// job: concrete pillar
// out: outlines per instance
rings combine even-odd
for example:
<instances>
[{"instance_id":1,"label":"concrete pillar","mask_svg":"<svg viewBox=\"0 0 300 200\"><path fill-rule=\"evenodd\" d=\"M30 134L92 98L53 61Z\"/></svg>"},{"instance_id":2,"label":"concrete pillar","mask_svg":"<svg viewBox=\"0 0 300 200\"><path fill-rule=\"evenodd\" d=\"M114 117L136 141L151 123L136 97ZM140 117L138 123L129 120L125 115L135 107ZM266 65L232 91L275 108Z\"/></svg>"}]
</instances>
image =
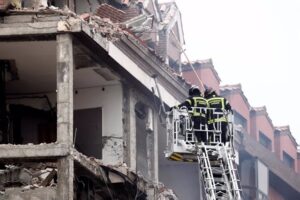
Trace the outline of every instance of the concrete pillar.
<instances>
[{"instance_id":1,"label":"concrete pillar","mask_svg":"<svg viewBox=\"0 0 300 200\"><path fill-rule=\"evenodd\" d=\"M69 145L73 144L73 51L72 40L71 35L67 34L57 35L57 141L61 143L69 144Z\"/></svg>"},{"instance_id":2,"label":"concrete pillar","mask_svg":"<svg viewBox=\"0 0 300 200\"><path fill-rule=\"evenodd\" d=\"M69 152L73 142L73 53L72 36L69 34L61 34L57 36L57 142L66 144L69 148ZM58 160L58 178L57 199L64 200L73 200L73 192L74 162L71 156L67 156Z\"/></svg>"},{"instance_id":3,"label":"concrete pillar","mask_svg":"<svg viewBox=\"0 0 300 200\"><path fill-rule=\"evenodd\" d=\"M129 105L130 124L130 128L129 143L129 153L130 167L132 170L136 170L136 146L136 121L135 106L137 102L137 100L134 95L134 93L132 89L130 89Z\"/></svg>"},{"instance_id":4,"label":"concrete pillar","mask_svg":"<svg viewBox=\"0 0 300 200\"><path fill-rule=\"evenodd\" d=\"M74 196L73 194L74 190L73 179L74 181L74 161L72 157L70 156L68 156L64 158L60 158L58 161L58 180L57 195L57 199L62 200L73 200Z\"/></svg>"}]
</instances>

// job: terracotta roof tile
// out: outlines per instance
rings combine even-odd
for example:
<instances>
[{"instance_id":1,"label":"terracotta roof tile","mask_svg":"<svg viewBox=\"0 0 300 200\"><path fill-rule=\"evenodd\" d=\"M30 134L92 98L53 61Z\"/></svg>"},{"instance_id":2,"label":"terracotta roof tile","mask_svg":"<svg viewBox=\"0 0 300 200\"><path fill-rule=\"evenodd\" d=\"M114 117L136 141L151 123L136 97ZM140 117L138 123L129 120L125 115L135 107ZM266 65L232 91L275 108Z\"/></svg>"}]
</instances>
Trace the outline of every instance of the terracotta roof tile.
<instances>
[{"instance_id":1,"label":"terracotta roof tile","mask_svg":"<svg viewBox=\"0 0 300 200\"><path fill-rule=\"evenodd\" d=\"M133 6L125 8L122 10L116 8L108 4L102 4L96 9L95 14L96 15L102 18L109 18L112 22L117 23L119 23L124 22L137 16L140 15L140 12L138 8L133 5Z\"/></svg>"},{"instance_id":2,"label":"terracotta roof tile","mask_svg":"<svg viewBox=\"0 0 300 200\"><path fill-rule=\"evenodd\" d=\"M138 8L136 7L129 7L123 10L125 13L123 20L123 22L133 18L141 14L140 13L140 12Z\"/></svg>"},{"instance_id":3,"label":"terracotta roof tile","mask_svg":"<svg viewBox=\"0 0 300 200\"><path fill-rule=\"evenodd\" d=\"M106 4L102 4L96 9L95 14L96 15L102 18L109 18L112 22L117 23L118 23L122 22L124 18L126 13L125 12L114 7L110 5Z\"/></svg>"}]
</instances>

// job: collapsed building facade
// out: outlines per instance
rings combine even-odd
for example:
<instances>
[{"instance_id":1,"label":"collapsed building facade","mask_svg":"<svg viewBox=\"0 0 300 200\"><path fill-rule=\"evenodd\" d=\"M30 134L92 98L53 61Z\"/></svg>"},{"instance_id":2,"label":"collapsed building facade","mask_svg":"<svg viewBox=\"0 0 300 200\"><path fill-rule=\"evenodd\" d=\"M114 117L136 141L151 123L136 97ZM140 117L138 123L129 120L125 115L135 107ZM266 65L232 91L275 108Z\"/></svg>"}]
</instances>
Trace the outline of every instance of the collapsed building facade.
<instances>
[{"instance_id":1,"label":"collapsed building facade","mask_svg":"<svg viewBox=\"0 0 300 200\"><path fill-rule=\"evenodd\" d=\"M171 19L166 23L173 23L170 29L169 24L162 25L162 16L156 1L100 1L96 2L86 1L28 1L0 1L1 16L0 31L1 99L1 156L1 198L8 199L177 199L176 195L159 182L158 157L158 141L165 130L163 112L165 107L174 105L185 98L189 85L173 74L174 70L167 63L172 60L177 60L167 51L167 37L159 41L159 34L164 35L170 32L175 23ZM158 55L159 51L165 51L164 57Z\"/></svg>"},{"instance_id":2,"label":"collapsed building facade","mask_svg":"<svg viewBox=\"0 0 300 200\"><path fill-rule=\"evenodd\" d=\"M69 0L37 1L12 1L0 0L0 58L1 72L0 113L1 149L0 153L1 169L0 180L1 188L0 199L103 199L200 199L198 168L196 164L170 161L165 159L163 155L166 143L166 132L164 111L185 99L189 87L193 84L198 84L189 66L181 63L181 55L183 51L184 39L180 13L175 3L158 4L157 0L131 1L110 0L92 1ZM290 171L277 159L272 157L272 151L268 152L262 148L250 148L258 143L254 129L250 131L250 112L253 119L261 110L252 108L241 92L238 96L239 106L234 102L235 87L219 87L220 79L210 60L193 63L201 80L229 99L235 110L235 114L239 114L249 120L245 123L241 120L236 122L237 128L242 126L235 138L235 144L240 155L237 160L242 185L250 199L261 199L259 194L266 198L270 190L271 197L280 196L283 200L285 195L297 196L299 192L299 174ZM269 180L271 187L265 190L267 182L260 189L258 166L270 174L262 180ZM283 128L278 127L275 134L284 138ZM277 183L288 185L287 190L276 187ZM262 132L271 132L276 129L271 124L271 129ZM267 171L262 163L272 166ZM284 150L285 146L281 145L279 152ZM256 133L261 125L257 122ZM187 82L178 75L182 73Z\"/></svg>"}]
</instances>

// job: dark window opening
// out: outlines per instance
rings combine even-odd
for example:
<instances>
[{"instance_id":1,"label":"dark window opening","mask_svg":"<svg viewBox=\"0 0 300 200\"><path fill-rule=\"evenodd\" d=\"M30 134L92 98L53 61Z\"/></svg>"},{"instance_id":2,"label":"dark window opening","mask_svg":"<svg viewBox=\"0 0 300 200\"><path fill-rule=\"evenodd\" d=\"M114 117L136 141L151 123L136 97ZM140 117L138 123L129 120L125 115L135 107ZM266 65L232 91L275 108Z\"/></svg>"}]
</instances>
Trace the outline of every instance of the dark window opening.
<instances>
[{"instance_id":1,"label":"dark window opening","mask_svg":"<svg viewBox=\"0 0 300 200\"><path fill-rule=\"evenodd\" d=\"M270 150L272 150L272 142L264 133L260 132L259 133L259 140L260 144L261 144L266 148Z\"/></svg>"},{"instance_id":2,"label":"dark window opening","mask_svg":"<svg viewBox=\"0 0 300 200\"><path fill-rule=\"evenodd\" d=\"M94 157L102 160L102 109L100 108L91 108L89 109L75 110L74 113L74 141L76 149L80 152L83 153L88 156Z\"/></svg>"},{"instance_id":3,"label":"dark window opening","mask_svg":"<svg viewBox=\"0 0 300 200\"><path fill-rule=\"evenodd\" d=\"M235 111L234 112L234 124L237 125L241 125L246 131L247 129L247 121L242 115Z\"/></svg>"},{"instance_id":4,"label":"dark window opening","mask_svg":"<svg viewBox=\"0 0 300 200\"><path fill-rule=\"evenodd\" d=\"M31 143L35 144L44 143L51 143L56 141L56 112L52 111L47 111L38 109L23 105L16 105L10 104L9 108L8 139L8 143L19 144L24 144Z\"/></svg>"},{"instance_id":5,"label":"dark window opening","mask_svg":"<svg viewBox=\"0 0 300 200\"><path fill-rule=\"evenodd\" d=\"M294 169L294 163L295 161L294 160L290 155L283 151L283 161L286 165L292 169Z\"/></svg>"}]
</instances>

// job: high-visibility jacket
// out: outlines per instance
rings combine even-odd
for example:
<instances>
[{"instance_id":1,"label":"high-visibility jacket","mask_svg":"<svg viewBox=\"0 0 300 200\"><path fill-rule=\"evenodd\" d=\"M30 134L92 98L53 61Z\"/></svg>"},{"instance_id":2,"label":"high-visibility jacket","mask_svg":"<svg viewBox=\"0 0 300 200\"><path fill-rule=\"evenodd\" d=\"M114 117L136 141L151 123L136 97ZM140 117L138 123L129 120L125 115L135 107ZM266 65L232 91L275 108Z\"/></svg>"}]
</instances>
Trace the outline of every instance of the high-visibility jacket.
<instances>
[{"instance_id":1,"label":"high-visibility jacket","mask_svg":"<svg viewBox=\"0 0 300 200\"><path fill-rule=\"evenodd\" d=\"M192 116L197 117L197 116L206 117L206 112L205 108L207 108L207 103L206 99L200 96L195 96L197 97L191 97L187 98L184 102L177 106L176 107L180 108L185 106L192 115Z\"/></svg>"},{"instance_id":2,"label":"high-visibility jacket","mask_svg":"<svg viewBox=\"0 0 300 200\"><path fill-rule=\"evenodd\" d=\"M223 97L215 96L208 99L207 100L208 108L212 108L212 111L211 109L209 113L208 111L208 124L210 124L214 122L227 122L227 117L223 114L224 110L228 110L227 111L231 110L231 107L228 101ZM218 113L219 114L214 114L213 111L213 110Z\"/></svg>"}]
</instances>

